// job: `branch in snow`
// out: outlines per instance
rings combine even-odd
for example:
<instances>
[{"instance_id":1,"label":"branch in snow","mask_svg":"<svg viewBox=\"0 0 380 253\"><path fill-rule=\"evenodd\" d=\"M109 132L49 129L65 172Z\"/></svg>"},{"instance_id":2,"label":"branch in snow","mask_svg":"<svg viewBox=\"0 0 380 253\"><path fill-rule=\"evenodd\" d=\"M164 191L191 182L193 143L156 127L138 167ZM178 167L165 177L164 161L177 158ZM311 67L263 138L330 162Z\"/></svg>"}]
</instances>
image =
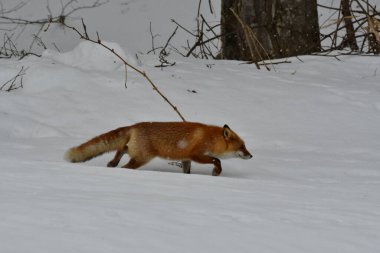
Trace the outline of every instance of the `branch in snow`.
<instances>
[{"instance_id":1,"label":"branch in snow","mask_svg":"<svg viewBox=\"0 0 380 253\"><path fill-rule=\"evenodd\" d=\"M167 41L165 45L161 50L159 56L159 60L161 64L159 65L154 66L156 67L160 67L162 69L164 67L173 66L177 63L174 63L176 62L170 63L166 58L169 54L167 50L168 44L169 46L170 41L176 33L178 29L178 25L173 32L172 34Z\"/></svg>"},{"instance_id":2,"label":"branch in snow","mask_svg":"<svg viewBox=\"0 0 380 253\"><path fill-rule=\"evenodd\" d=\"M22 66L21 70L12 78L6 82L0 87L0 91L4 91L8 92L19 89L19 88L23 88L23 76L25 75L27 68L24 68L24 66Z\"/></svg>"}]
</instances>

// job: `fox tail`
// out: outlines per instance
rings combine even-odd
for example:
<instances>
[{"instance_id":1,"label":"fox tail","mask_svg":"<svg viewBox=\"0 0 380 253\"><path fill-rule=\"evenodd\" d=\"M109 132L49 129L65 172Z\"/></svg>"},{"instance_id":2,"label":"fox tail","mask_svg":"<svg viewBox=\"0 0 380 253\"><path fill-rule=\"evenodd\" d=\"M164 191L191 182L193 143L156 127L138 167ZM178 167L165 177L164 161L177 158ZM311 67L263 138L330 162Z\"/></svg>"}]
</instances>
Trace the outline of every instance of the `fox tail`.
<instances>
[{"instance_id":1,"label":"fox tail","mask_svg":"<svg viewBox=\"0 0 380 253\"><path fill-rule=\"evenodd\" d=\"M122 127L100 135L78 146L71 148L65 153L64 158L66 161L75 163L78 162L84 162L105 153L123 148L128 142L130 137L129 134L128 127Z\"/></svg>"}]
</instances>

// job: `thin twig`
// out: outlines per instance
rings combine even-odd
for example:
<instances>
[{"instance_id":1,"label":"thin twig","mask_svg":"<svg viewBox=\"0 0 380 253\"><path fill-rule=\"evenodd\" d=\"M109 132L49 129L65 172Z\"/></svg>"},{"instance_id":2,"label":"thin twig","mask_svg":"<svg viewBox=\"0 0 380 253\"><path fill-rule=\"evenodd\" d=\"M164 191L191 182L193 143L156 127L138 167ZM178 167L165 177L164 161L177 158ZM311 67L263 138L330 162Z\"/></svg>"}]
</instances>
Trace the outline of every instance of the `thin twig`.
<instances>
[{"instance_id":1,"label":"thin twig","mask_svg":"<svg viewBox=\"0 0 380 253\"><path fill-rule=\"evenodd\" d=\"M177 25L179 27L191 35L195 37L197 36L191 32L187 29L178 23L173 19L170 20Z\"/></svg>"},{"instance_id":2,"label":"thin twig","mask_svg":"<svg viewBox=\"0 0 380 253\"><path fill-rule=\"evenodd\" d=\"M149 27L151 38L152 48L151 52L152 50L153 54L155 54L155 50L154 41L155 36L153 35L152 28L152 22L149 23Z\"/></svg>"},{"instance_id":3,"label":"thin twig","mask_svg":"<svg viewBox=\"0 0 380 253\"><path fill-rule=\"evenodd\" d=\"M176 64L175 62L171 63L166 60L166 57L169 55L166 49L169 44L171 40L174 36L176 33L178 29L178 26L177 26L167 41L165 45L161 50L159 55L159 59L161 63L161 64L154 67L163 67L174 66Z\"/></svg>"}]
</instances>

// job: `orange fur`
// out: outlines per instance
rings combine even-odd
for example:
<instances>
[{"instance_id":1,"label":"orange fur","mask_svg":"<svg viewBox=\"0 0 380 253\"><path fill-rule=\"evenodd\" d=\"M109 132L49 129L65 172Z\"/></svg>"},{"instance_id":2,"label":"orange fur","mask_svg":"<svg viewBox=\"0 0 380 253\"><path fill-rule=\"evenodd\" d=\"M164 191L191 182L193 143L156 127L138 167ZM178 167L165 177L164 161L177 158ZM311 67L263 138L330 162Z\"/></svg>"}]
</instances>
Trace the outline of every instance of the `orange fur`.
<instances>
[{"instance_id":1,"label":"orange fur","mask_svg":"<svg viewBox=\"0 0 380 253\"><path fill-rule=\"evenodd\" d=\"M252 156L245 147L243 140L226 125L223 128L199 123L183 122L142 122L131 126L119 128L98 136L76 147L69 149L65 155L65 160L72 162L82 162L107 152L117 150L116 154L113 160L108 163L108 167L116 167L122 157L126 152L130 157L130 161L122 167L134 169L140 167L156 157L171 160L179 160L183 162L183 168L185 173L190 173L190 161L194 161L200 163L210 163L214 164L214 168L213 175L219 175L222 169L219 158L234 157L239 157L245 159L251 158Z\"/></svg>"}]
</instances>

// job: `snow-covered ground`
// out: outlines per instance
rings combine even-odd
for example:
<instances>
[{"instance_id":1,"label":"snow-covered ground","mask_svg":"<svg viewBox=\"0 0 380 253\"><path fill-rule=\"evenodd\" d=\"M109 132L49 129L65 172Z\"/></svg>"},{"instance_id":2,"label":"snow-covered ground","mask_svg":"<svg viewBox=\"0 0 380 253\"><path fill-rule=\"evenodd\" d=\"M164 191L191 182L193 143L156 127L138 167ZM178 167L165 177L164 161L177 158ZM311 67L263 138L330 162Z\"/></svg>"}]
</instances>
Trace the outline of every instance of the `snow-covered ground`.
<instances>
[{"instance_id":1,"label":"snow-covered ground","mask_svg":"<svg viewBox=\"0 0 380 253\"><path fill-rule=\"evenodd\" d=\"M140 42L130 39L135 43L131 50L123 42L109 44L128 58L147 72L166 96L177 106L187 120L220 125L227 124L241 136L254 157L250 160L222 160L223 171L220 177L211 177L212 166L193 163L193 174L183 175L180 168L157 159L137 171L104 167L113 154L107 154L82 164L71 164L63 161L63 154L69 148L108 130L142 121L167 121L180 120L175 112L157 95L143 78L132 71L128 72L127 90L124 86L124 67L100 47L83 41L73 49L61 54L51 50L45 51L41 58L31 56L20 60L0 60L0 85L14 76L23 66L27 69L23 81L23 88L10 93L0 92L0 252L224 252L379 252L380 228L380 58L351 56L336 58L302 56L302 62L295 58L288 59L292 63L275 66L276 71L257 70L254 66L234 61L209 61L172 57L177 65L162 70L153 66L157 64L157 56L140 55L140 62L133 58ZM149 9L138 9L142 13L149 14L151 1L143 1ZM130 1L130 6L141 3Z\"/></svg>"}]
</instances>

